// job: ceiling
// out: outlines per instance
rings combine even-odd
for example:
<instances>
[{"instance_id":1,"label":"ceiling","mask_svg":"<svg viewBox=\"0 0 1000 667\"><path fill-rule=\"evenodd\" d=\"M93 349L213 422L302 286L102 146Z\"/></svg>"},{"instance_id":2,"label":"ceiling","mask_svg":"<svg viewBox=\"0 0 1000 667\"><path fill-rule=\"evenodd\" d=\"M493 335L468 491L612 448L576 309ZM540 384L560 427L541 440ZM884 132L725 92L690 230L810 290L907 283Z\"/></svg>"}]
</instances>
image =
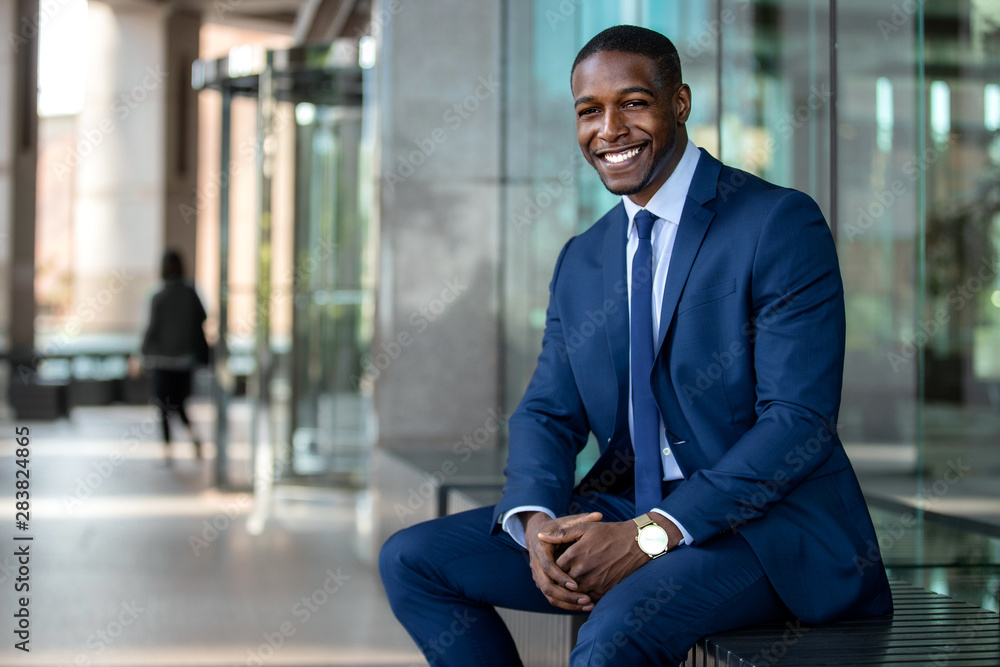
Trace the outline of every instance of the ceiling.
<instances>
[{"instance_id":1,"label":"ceiling","mask_svg":"<svg viewBox=\"0 0 1000 667\"><path fill-rule=\"evenodd\" d=\"M359 35L365 30L370 17L372 0L98 0L119 8L136 7L163 6L200 13L204 23L213 23L293 35L297 44L317 42L327 42L337 37Z\"/></svg>"}]
</instances>

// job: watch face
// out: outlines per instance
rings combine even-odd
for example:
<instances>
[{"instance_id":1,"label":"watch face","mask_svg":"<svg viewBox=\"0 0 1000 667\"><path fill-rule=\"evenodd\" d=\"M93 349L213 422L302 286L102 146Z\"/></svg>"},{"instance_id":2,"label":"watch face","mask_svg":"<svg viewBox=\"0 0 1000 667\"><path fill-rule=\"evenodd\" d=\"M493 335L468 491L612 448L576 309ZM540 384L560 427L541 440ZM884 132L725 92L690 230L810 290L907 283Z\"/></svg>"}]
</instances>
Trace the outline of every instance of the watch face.
<instances>
[{"instance_id":1,"label":"watch face","mask_svg":"<svg viewBox=\"0 0 1000 667\"><path fill-rule=\"evenodd\" d=\"M638 538L638 543L641 550L650 555L660 554L667 549L668 540L666 532L659 526L652 525L644 527L639 531Z\"/></svg>"}]
</instances>

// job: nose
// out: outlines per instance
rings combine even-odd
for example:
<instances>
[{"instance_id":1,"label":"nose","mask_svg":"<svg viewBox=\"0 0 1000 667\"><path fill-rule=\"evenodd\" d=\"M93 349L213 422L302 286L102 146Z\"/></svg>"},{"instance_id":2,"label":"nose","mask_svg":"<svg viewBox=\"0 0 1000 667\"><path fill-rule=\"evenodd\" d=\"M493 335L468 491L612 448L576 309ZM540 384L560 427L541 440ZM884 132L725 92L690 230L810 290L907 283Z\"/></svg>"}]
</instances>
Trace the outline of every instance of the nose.
<instances>
[{"instance_id":1,"label":"nose","mask_svg":"<svg viewBox=\"0 0 1000 667\"><path fill-rule=\"evenodd\" d=\"M598 138L607 142L612 143L620 137L628 133L628 128L624 121L623 115L616 109L611 109L606 112L598 134Z\"/></svg>"}]
</instances>

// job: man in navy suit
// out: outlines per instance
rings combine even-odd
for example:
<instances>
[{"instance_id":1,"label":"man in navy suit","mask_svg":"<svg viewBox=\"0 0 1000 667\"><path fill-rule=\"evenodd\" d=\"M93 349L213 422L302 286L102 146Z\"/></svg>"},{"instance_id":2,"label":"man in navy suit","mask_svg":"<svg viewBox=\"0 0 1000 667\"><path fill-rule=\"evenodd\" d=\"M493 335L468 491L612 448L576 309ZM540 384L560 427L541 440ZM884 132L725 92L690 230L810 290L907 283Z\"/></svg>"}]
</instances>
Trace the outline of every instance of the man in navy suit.
<instances>
[{"instance_id":1,"label":"man in navy suit","mask_svg":"<svg viewBox=\"0 0 1000 667\"><path fill-rule=\"evenodd\" d=\"M494 607L589 614L571 658L572 665L668 665L678 663L702 635L791 616L808 623L890 613L893 605L870 518L858 483L835 429L842 387L845 334L843 289L832 235L817 205L809 197L723 165L689 141L685 126L692 104L674 45L658 32L620 25L600 33L579 52L571 73L580 148L607 188L624 199L588 230L567 243L556 261L541 355L527 391L511 419L505 493L497 506L437 519L396 533L382 549L379 566L392 608L433 665L518 665L520 657ZM599 460L575 486L575 458L593 432L602 448Z\"/></svg>"}]
</instances>

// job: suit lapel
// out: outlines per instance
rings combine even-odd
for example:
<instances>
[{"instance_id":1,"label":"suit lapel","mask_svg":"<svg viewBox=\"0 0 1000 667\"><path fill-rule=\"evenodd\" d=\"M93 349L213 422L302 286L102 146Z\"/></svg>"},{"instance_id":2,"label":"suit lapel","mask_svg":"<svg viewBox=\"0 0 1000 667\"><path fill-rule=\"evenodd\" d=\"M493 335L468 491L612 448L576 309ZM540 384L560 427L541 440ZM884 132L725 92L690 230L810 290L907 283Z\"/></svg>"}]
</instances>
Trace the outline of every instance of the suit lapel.
<instances>
[{"instance_id":1,"label":"suit lapel","mask_svg":"<svg viewBox=\"0 0 1000 667\"><path fill-rule=\"evenodd\" d=\"M693 178L683 210L671 256L664 291L656 349L659 354L675 313L677 305L702 242L715 213L703 205L715 197L721 167L721 163L703 150Z\"/></svg>"},{"instance_id":2,"label":"suit lapel","mask_svg":"<svg viewBox=\"0 0 1000 667\"><path fill-rule=\"evenodd\" d=\"M623 205L619 204L607 214L612 218L605 235L603 247L604 254L603 263L604 300L613 302L616 306L609 309L606 331L617 382L618 395L616 416L612 439L617 441L622 434L627 434L628 426L627 404L629 368L629 309L626 276L626 234L627 216Z\"/></svg>"}]
</instances>

